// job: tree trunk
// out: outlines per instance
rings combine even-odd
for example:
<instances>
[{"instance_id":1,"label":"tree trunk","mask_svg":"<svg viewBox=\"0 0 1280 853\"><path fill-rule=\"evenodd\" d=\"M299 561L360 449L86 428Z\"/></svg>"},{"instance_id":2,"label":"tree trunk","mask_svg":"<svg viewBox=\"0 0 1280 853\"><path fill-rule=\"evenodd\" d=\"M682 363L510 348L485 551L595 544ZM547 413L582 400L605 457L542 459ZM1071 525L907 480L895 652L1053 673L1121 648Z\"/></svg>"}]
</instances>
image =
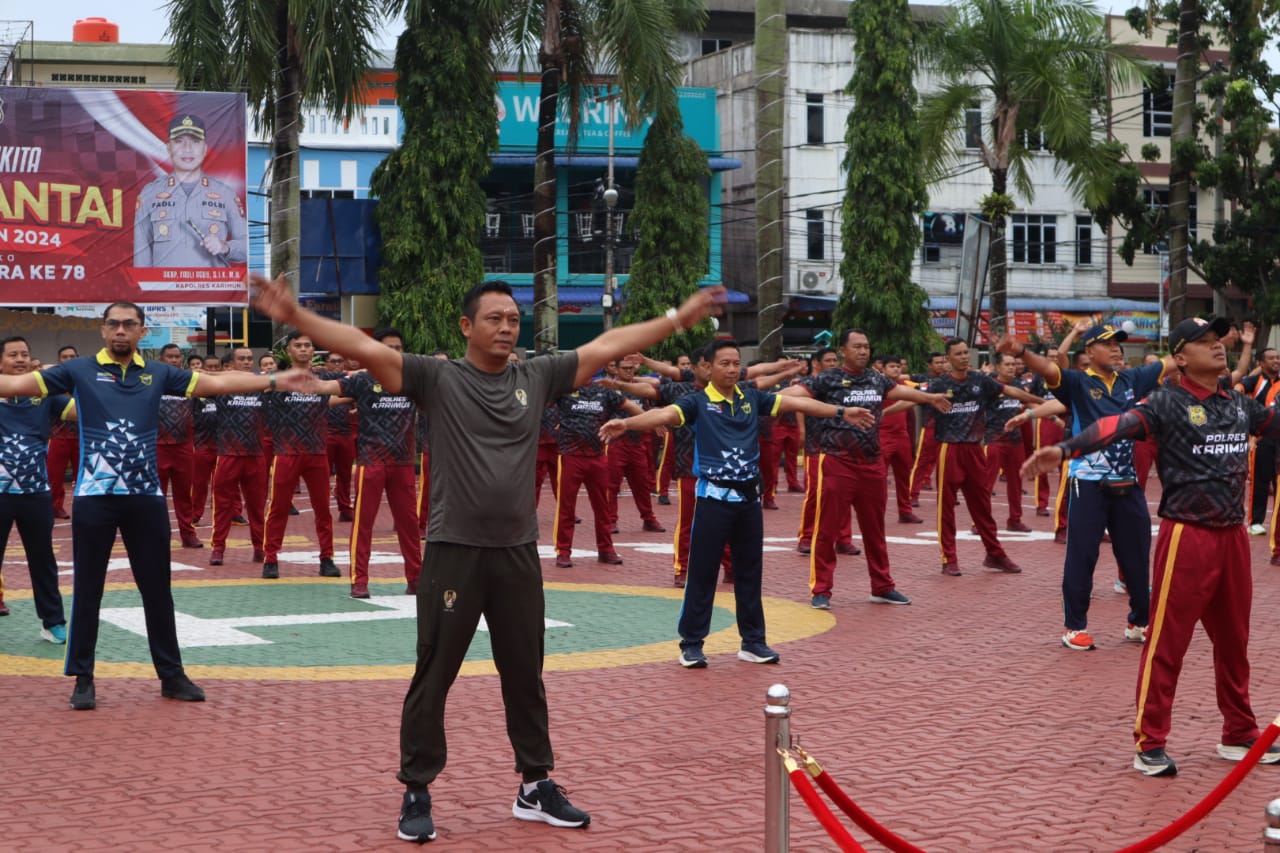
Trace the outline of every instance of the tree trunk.
<instances>
[{"instance_id":1,"label":"tree trunk","mask_svg":"<svg viewBox=\"0 0 1280 853\"><path fill-rule=\"evenodd\" d=\"M755 183L756 199L758 340L761 359L772 360L782 354L783 278L785 267L785 230L783 197L785 176L783 159L786 83L787 35L784 0L759 0L756 6L756 32L754 58L757 97L756 120L756 151L757 167Z\"/></svg>"},{"instance_id":2,"label":"tree trunk","mask_svg":"<svg viewBox=\"0 0 1280 853\"><path fill-rule=\"evenodd\" d=\"M271 273L273 277L283 274L295 295L299 289L300 232L299 144L301 91L303 87L297 26L289 19L287 2L278 0L276 7L276 26L278 73L272 142L270 231L271 251ZM278 328L273 331L277 340L283 331Z\"/></svg>"},{"instance_id":3,"label":"tree trunk","mask_svg":"<svg viewBox=\"0 0 1280 853\"><path fill-rule=\"evenodd\" d=\"M1170 277L1168 316L1170 330L1189 315L1186 302L1189 212L1191 177L1187 158L1179 155L1179 146L1195 141L1194 115L1196 80L1199 67L1198 40L1198 0L1180 0L1178 50L1172 109L1171 148L1169 188L1169 261Z\"/></svg>"},{"instance_id":4,"label":"tree trunk","mask_svg":"<svg viewBox=\"0 0 1280 853\"><path fill-rule=\"evenodd\" d=\"M544 37L539 56L541 71L538 132L534 176L534 263L535 271L533 316L535 353L552 352L558 350L557 215L557 184L555 160L555 129L560 78L561 33L559 0L549 0L546 4Z\"/></svg>"},{"instance_id":5,"label":"tree trunk","mask_svg":"<svg viewBox=\"0 0 1280 853\"><path fill-rule=\"evenodd\" d=\"M1007 327L1007 286L1008 266L1006 244L1007 219L1004 204L998 200L990 217L992 234L989 252L989 341L993 342L1003 335ZM992 193L1002 199L1007 197L1007 168L992 169Z\"/></svg>"}]
</instances>

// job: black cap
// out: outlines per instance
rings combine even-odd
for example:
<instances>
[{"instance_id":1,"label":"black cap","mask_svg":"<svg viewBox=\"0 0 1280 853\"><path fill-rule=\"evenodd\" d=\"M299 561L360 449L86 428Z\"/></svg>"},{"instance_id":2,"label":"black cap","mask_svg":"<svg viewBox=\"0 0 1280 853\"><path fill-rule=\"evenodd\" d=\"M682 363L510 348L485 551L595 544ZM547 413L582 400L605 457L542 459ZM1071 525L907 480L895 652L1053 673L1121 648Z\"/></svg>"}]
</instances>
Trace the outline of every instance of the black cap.
<instances>
[{"instance_id":1,"label":"black cap","mask_svg":"<svg viewBox=\"0 0 1280 853\"><path fill-rule=\"evenodd\" d=\"M1102 341L1113 341L1120 343L1127 340L1128 334L1122 329L1118 329L1110 325L1098 324L1089 329L1082 338L1082 346L1087 347L1094 343Z\"/></svg>"},{"instance_id":2,"label":"black cap","mask_svg":"<svg viewBox=\"0 0 1280 853\"><path fill-rule=\"evenodd\" d=\"M1215 332L1220 338L1224 336L1230 331L1231 325L1227 318L1189 318L1179 323L1171 332L1169 337L1170 353L1175 354L1181 350L1185 343L1197 340L1210 331Z\"/></svg>"},{"instance_id":3,"label":"black cap","mask_svg":"<svg viewBox=\"0 0 1280 853\"><path fill-rule=\"evenodd\" d=\"M169 140L173 140L183 135L191 135L201 140L205 140L205 125L201 118L188 114L183 114L174 117L169 126L168 136Z\"/></svg>"}]
</instances>

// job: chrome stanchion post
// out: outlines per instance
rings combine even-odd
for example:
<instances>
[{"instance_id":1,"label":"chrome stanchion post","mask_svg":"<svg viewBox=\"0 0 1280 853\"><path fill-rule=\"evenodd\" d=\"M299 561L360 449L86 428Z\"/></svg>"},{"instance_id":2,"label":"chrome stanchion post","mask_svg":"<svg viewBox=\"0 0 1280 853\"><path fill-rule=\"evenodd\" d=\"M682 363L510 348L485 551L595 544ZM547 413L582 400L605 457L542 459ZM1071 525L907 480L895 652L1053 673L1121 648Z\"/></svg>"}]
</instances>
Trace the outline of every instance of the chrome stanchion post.
<instances>
[{"instance_id":1,"label":"chrome stanchion post","mask_svg":"<svg viewBox=\"0 0 1280 853\"><path fill-rule=\"evenodd\" d=\"M1264 845L1264 853L1280 853L1280 799L1275 799L1268 803L1265 810L1267 825L1263 835Z\"/></svg>"},{"instance_id":2,"label":"chrome stanchion post","mask_svg":"<svg viewBox=\"0 0 1280 853\"><path fill-rule=\"evenodd\" d=\"M778 750L790 747L790 693L786 685L776 684L768 688L766 703L764 710L766 727L765 770L765 853L786 853L789 849L789 779Z\"/></svg>"}]
</instances>

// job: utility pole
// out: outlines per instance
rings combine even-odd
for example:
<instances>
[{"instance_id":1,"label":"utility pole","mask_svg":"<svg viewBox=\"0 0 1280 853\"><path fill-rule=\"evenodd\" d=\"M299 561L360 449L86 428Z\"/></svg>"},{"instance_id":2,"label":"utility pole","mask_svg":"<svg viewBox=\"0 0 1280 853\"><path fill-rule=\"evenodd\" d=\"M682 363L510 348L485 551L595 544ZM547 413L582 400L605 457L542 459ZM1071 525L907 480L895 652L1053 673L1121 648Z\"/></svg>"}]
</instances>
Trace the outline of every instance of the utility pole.
<instances>
[{"instance_id":1,"label":"utility pole","mask_svg":"<svg viewBox=\"0 0 1280 853\"><path fill-rule=\"evenodd\" d=\"M783 164L787 54L786 0L758 0L756 5L754 63L756 94L756 198L758 337L761 358L771 360L780 357L782 352L783 280L785 265L785 238L783 197L785 172Z\"/></svg>"},{"instance_id":2,"label":"utility pole","mask_svg":"<svg viewBox=\"0 0 1280 853\"><path fill-rule=\"evenodd\" d=\"M1173 94L1170 143L1171 157L1169 192L1169 298L1168 315L1170 329L1188 317L1186 297L1191 179L1189 164L1178 152L1180 145L1193 141L1195 134L1194 119L1195 95L1199 69L1198 20L1198 0L1180 0L1176 67Z\"/></svg>"},{"instance_id":3,"label":"utility pole","mask_svg":"<svg viewBox=\"0 0 1280 853\"><path fill-rule=\"evenodd\" d=\"M616 297L616 285L614 267L617 235L614 222L614 210L617 204L619 195L615 187L614 177L615 155L615 122L617 93L611 93L604 98L609 112L608 152L607 165L607 181L603 194L606 210L606 247L604 283L601 302L603 319L603 329L607 331L612 328L614 308Z\"/></svg>"}]
</instances>

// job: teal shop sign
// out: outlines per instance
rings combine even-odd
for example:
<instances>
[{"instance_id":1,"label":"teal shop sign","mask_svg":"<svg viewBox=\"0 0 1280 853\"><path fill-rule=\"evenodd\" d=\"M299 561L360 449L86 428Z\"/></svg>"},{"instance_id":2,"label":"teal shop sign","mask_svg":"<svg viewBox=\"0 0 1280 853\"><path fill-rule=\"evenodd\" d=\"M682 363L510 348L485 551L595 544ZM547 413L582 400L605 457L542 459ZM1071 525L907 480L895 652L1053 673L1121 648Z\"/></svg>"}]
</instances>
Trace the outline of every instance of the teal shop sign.
<instances>
[{"instance_id":1,"label":"teal shop sign","mask_svg":"<svg viewBox=\"0 0 1280 853\"><path fill-rule=\"evenodd\" d=\"M576 153L607 152L611 109L617 111L614 120L614 146L617 153L635 154L640 151L652 119L646 119L639 128L628 129L620 107L615 103L601 99L609 93L608 87L593 87L585 93L582 102ZM539 84L535 82L498 81L499 151L535 151L537 139ZM719 140L715 90L707 88L679 88L677 92L685 131L705 152L719 152ZM564 150L568 144L568 99L561 98L556 127L556 150Z\"/></svg>"}]
</instances>

